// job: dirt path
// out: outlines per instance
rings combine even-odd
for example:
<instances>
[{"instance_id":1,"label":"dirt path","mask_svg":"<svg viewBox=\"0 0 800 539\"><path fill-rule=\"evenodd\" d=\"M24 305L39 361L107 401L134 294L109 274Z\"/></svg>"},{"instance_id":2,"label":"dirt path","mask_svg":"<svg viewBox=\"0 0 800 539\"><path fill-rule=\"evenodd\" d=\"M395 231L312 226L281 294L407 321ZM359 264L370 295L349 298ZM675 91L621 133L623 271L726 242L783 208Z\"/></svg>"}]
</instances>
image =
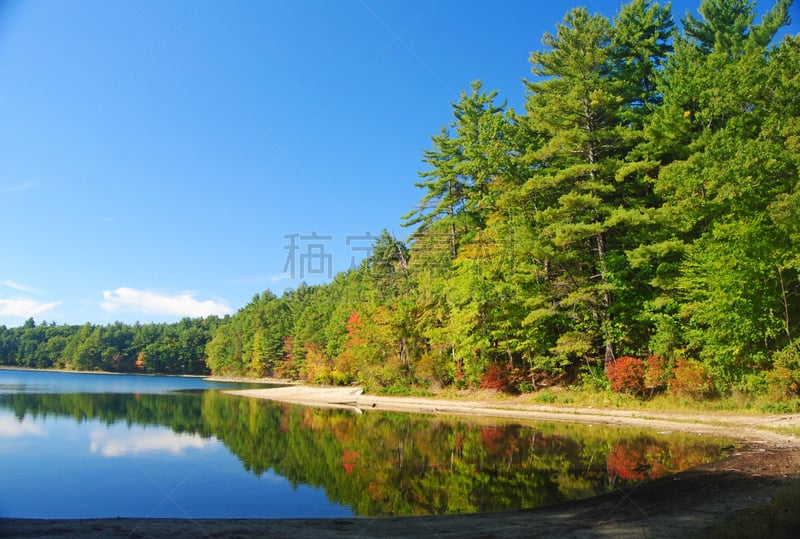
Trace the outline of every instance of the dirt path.
<instances>
[{"instance_id":1,"label":"dirt path","mask_svg":"<svg viewBox=\"0 0 800 539\"><path fill-rule=\"evenodd\" d=\"M279 520L171 520L137 519L61 520L0 520L0 537L308 537L486 537L507 538L538 537L570 537L647 538L703 536L703 531L755 506L769 502L780 489L800 485L800 444L797 437L775 429L800 426L800 415L676 414L536 406L513 401L462 401L421 398L370 396L352 388L336 389L295 387L234 391L238 395L320 406L348 407L368 413L371 409L541 420L627 425L729 437L739 441L735 452L723 460L610 494L555 506L510 512L424 517Z\"/></svg>"}]
</instances>

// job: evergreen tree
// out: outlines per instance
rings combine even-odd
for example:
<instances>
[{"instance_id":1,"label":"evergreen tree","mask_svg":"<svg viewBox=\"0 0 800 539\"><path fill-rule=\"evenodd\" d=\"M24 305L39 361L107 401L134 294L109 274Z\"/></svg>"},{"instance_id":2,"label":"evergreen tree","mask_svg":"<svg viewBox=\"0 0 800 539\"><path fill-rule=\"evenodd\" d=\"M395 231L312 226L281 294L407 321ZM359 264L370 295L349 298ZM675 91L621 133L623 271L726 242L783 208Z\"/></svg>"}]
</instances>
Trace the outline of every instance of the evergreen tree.
<instances>
[{"instance_id":1,"label":"evergreen tree","mask_svg":"<svg viewBox=\"0 0 800 539\"><path fill-rule=\"evenodd\" d=\"M610 21L599 15L591 15L584 9L574 9L558 27L556 34L544 34L545 51L531 53L532 70L537 79L527 83L529 94L527 107L532 128L547 135L546 143L526 159L536 170L521 189L523 195L531 198L536 211L534 216L545 279L549 286L539 305L551 304L551 311L568 313L572 327L559 337L552 350L555 355L567 358L595 357L598 344L607 363L615 358L615 344L620 340L612 317L618 278L614 273L622 262L623 230L629 207L637 206L646 193L626 191L626 186L616 178L625 157L639 133L634 124L626 120L627 112L638 105L639 96L629 91L638 81L624 81L612 75L622 72L625 55L612 45L614 30ZM664 27L664 17L659 14L654 23Z\"/></svg>"},{"instance_id":2,"label":"evergreen tree","mask_svg":"<svg viewBox=\"0 0 800 539\"><path fill-rule=\"evenodd\" d=\"M505 113L505 104L495 105L496 91L485 92L480 81L471 83L471 93L462 92L460 100L452 105L454 120L448 127L443 127L439 135L432 137L434 149L424 151L424 162L431 168L419 174L424 180L415 186L426 190L418 209L404 216L404 226L417 226L411 237L418 238L424 233L439 234L445 238L452 258L456 256L460 243L470 238L474 232L484 226L487 212L492 207L489 197L491 181L508 161L504 141L509 135L510 125Z\"/></svg>"}]
</instances>

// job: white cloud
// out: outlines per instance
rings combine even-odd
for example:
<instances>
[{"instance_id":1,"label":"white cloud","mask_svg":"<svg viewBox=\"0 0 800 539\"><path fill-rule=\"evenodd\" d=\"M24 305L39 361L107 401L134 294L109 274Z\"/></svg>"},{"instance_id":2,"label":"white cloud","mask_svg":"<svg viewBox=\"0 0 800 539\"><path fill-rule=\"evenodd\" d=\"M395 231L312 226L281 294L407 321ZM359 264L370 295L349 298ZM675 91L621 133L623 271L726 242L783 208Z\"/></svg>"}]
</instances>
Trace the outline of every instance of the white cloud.
<instances>
[{"instance_id":1,"label":"white cloud","mask_svg":"<svg viewBox=\"0 0 800 539\"><path fill-rule=\"evenodd\" d=\"M0 316L9 316L23 318L27 318L35 316L54 308L61 304L61 302L40 302L28 299L6 299L0 298Z\"/></svg>"},{"instance_id":2,"label":"white cloud","mask_svg":"<svg viewBox=\"0 0 800 539\"><path fill-rule=\"evenodd\" d=\"M3 280L3 284L7 286L16 290L32 293L41 293L41 290L18 283L9 279L4 281Z\"/></svg>"},{"instance_id":3,"label":"white cloud","mask_svg":"<svg viewBox=\"0 0 800 539\"><path fill-rule=\"evenodd\" d=\"M119 457L127 455L135 455L156 452L167 453L178 456L183 455L186 449L202 449L209 445L216 443L216 439L205 440L196 435L184 434L176 434L171 431L144 432L139 430L124 432L119 431L95 430L90 435L90 451L108 457Z\"/></svg>"},{"instance_id":4,"label":"white cloud","mask_svg":"<svg viewBox=\"0 0 800 539\"><path fill-rule=\"evenodd\" d=\"M196 298L196 293L190 292L174 295L166 295L144 290L140 290L124 287L112 291L103 290L104 301L100 304L105 311L131 311L149 314L169 315L185 317L204 317L212 315L223 316L227 314L232 314L232 309L225 304L209 300L201 301Z\"/></svg>"}]
</instances>

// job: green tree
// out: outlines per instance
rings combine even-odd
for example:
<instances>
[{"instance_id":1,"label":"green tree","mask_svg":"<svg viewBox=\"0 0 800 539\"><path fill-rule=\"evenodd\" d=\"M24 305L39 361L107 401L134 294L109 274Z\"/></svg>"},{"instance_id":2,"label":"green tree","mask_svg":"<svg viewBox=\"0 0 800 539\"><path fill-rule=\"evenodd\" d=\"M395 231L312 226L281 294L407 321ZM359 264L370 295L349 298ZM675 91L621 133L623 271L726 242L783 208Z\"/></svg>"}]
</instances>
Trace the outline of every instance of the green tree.
<instances>
[{"instance_id":1,"label":"green tree","mask_svg":"<svg viewBox=\"0 0 800 539\"><path fill-rule=\"evenodd\" d=\"M506 140L513 128L505 111L506 104L495 105L497 91L485 92L480 81L471 83L471 93L462 92L459 102L452 104L454 120L437 135L432 138L434 148L423 152L423 161L431 168L419 174L423 180L415 185L426 191L417 209L404 216L404 226L417 226L412 236L416 238L425 233L440 235L440 240L449 247L451 257L455 257L460 243L484 226L487 213L491 208L490 187L493 180L508 159Z\"/></svg>"},{"instance_id":2,"label":"green tree","mask_svg":"<svg viewBox=\"0 0 800 539\"><path fill-rule=\"evenodd\" d=\"M658 75L672 50L672 39L674 35L674 26L670 6L662 6L650 0L634 0L622 6L614 21L611 42L613 60L610 67L612 76L621 83L620 92L624 106L622 116L622 122L640 129L653 110L662 103L662 96L657 87Z\"/></svg>"},{"instance_id":3,"label":"green tree","mask_svg":"<svg viewBox=\"0 0 800 539\"><path fill-rule=\"evenodd\" d=\"M649 243L631 253L637 264L649 266L653 284L662 291L649 308L658 326L650 343L662 352L682 345L712 366L721 385L733 383L754 369L766 367L770 354L789 340L797 307L792 298L796 286L796 274L789 261L794 257L790 239L769 213L797 189L797 166L791 126L798 114L797 101L797 52L796 39L787 39L776 47L767 46L785 19L790 2L779 2L765 15L761 25L753 25L753 2L702 2L700 12L706 19L687 18L686 37L677 40L676 52L663 73L664 104L654 115L645 145L653 158L663 162L654 185L664 203L649 215L660 230Z\"/></svg>"},{"instance_id":4,"label":"green tree","mask_svg":"<svg viewBox=\"0 0 800 539\"><path fill-rule=\"evenodd\" d=\"M567 314L572 326L560 335L550 351L566 360L596 357L598 346L605 361L612 361L621 338L614 313L634 306L620 298L620 274L627 270L624 254L629 235L625 227L650 197L648 187L620 173L626 156L641 134L636 122L630 122L630 111L643 106L642 98L654 99L641 89L649 83L641 79L644 68L631 69L628 60L635 56L656 66L667 49L661 41L668 35L671 22L667 13L643 2L622 11L619 45L613 46L615 29L609 20L581 9L572 10L557 28L556 34L544 34L545 51L531 53L532 72L539 78L527 84L529 92L527 107L532 130L542 133L547 137L542 147L524 158L536 170L519 191L537 209L533 217L537 230L535 252L540 254L542 278L550 284L544 298L536 303L551 306L545 320L559 313ZM654 35L652 50L638 53L621 45L637 33ZM634 25L631 13L637 6L641 13ZM633 79L625 80L618 77L626 73Z\"/></svg>"}]
</instances>

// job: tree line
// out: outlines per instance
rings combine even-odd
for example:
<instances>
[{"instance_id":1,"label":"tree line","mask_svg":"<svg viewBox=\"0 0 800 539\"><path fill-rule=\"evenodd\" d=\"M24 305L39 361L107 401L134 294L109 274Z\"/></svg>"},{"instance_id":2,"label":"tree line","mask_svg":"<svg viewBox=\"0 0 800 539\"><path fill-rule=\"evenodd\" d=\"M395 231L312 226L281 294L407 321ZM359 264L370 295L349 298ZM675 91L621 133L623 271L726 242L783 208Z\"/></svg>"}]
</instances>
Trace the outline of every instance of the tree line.
<instances>
[{"instance_id":1,"label":"tree line","mask_svg":"<svg viewBox=\"0 0 800 539\"><path fill-rule=\"evenodd\" d=\"M301 285L278 296L267 290L225 320L191 321L206 338L205 363L214 374L270 375L339 384L357 383L401 392L410 387L488 387L526 392L559 380L604 383L633 392L663 389L668 383L699 395L738 388L757 393L771 387L796 396L800 390L800 96L800 36L787 36L775 43L776 32L788 23L792 0L779 0L756 22L753 0L701 0L697 16L687 13L676 26L670 6L651 0L631 0L612 18L573 8L530 56L532 78L524 82L525 110L516 112L476 80L452 106L452 117L423 153L419 207L402 218L411 235L403 242L384 230L364 263L320 286ZM99 330L98 340L117 329L78 328L84 338ZM82 363L74 353L57 365L73 367Z\"/></svg>"},{"instance_id":2,"label":"tree line","mask_svg":"<svg viewBox=\"0 0 800 539\"><path fill-rule=\"evenodd\" d=\"M104 326L87 323L83 325L60 325L44 322L38 325L31 317L21 327L8 328L0 324L0 365L13 367L78 370L82 371L135 372L154 374L208 374L205 349L221 319L213 316L205 319L185 319L173 324L139 324L129 325L119 322Z\"/></svg>"}]
</instances>

